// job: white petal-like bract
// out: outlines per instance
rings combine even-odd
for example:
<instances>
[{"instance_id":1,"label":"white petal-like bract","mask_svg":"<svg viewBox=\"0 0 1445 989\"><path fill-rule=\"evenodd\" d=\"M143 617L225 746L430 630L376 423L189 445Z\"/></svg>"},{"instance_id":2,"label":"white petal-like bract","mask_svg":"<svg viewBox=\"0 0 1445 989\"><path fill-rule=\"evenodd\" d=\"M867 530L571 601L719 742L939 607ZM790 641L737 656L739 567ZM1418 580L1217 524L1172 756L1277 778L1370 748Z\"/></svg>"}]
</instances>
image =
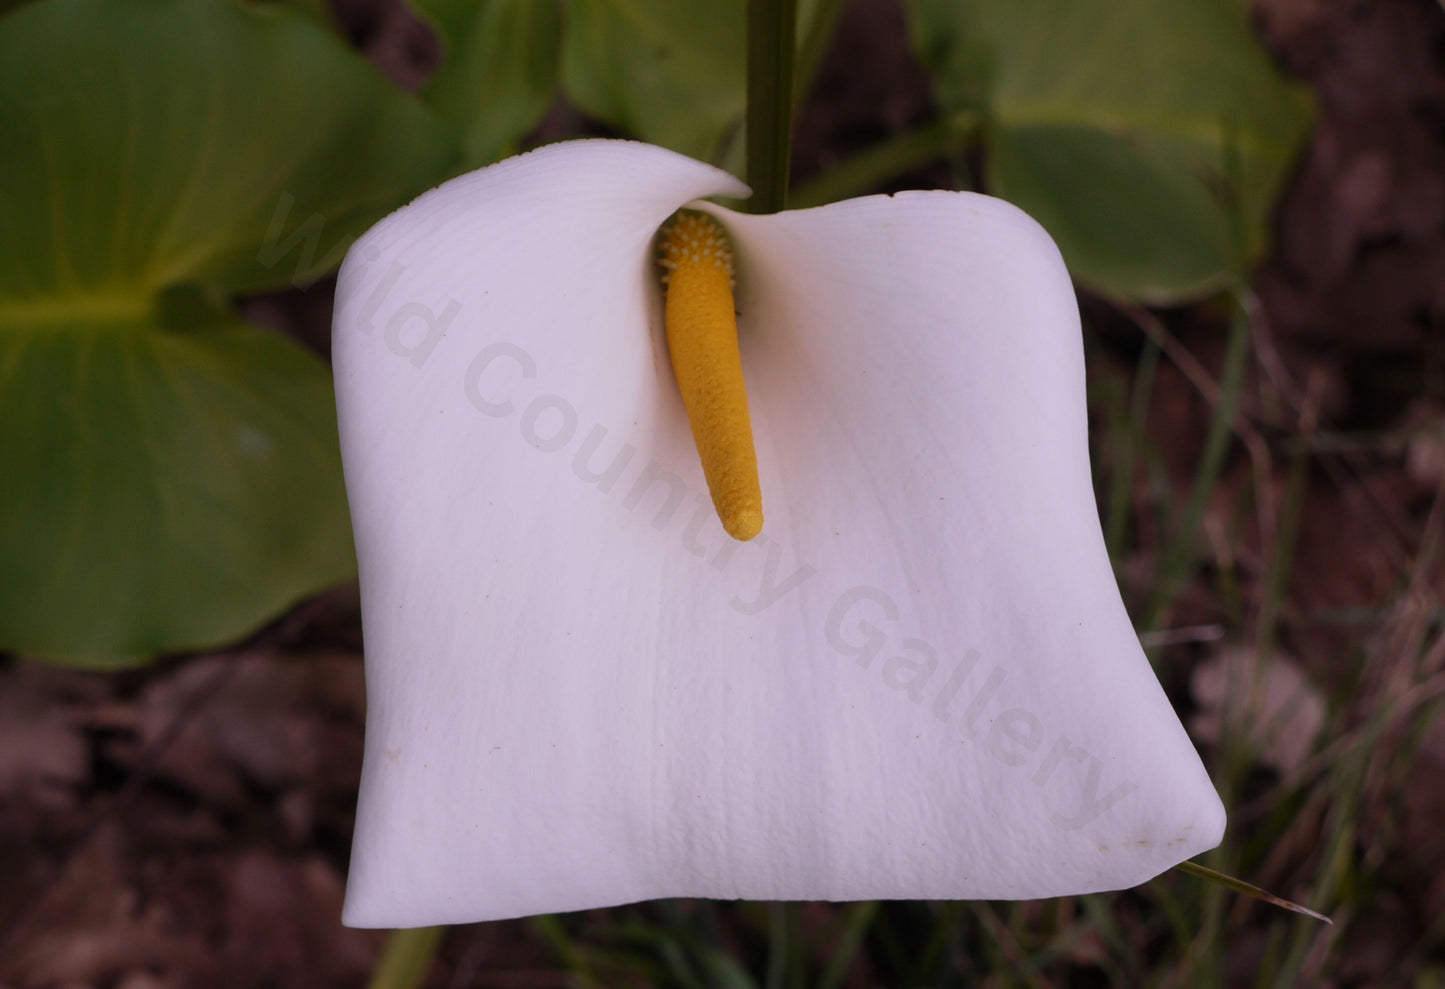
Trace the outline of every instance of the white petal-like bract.
<instances>
[{"instance_id":1,"label":"white petal-like bract","mask_svg":"<svg viewBox=\"0 0 1445 989\"><path fill-rule=\"evenodd\" d=\"M739 332L759 457L766 525L752 543L729 540L714 515L668 360L652 244L657 228L684 203L747 191L725 173L645 144L591 140L551 146L451 181L383 221L354 246L340 276L334 346L343 453L360 563L369 706L364 770L344 922L401 928L580 909L666 896L770 899L1025 898L1132 886L1219 842L1224 810L1141 650L1118 593L1100 533L1089 473L1082 347L1075 296L1054 244L1032 220L1002 201L967 193L909 193L761 217L703 204L730 232L737 251Z\"/></svg>"}]
</instances>

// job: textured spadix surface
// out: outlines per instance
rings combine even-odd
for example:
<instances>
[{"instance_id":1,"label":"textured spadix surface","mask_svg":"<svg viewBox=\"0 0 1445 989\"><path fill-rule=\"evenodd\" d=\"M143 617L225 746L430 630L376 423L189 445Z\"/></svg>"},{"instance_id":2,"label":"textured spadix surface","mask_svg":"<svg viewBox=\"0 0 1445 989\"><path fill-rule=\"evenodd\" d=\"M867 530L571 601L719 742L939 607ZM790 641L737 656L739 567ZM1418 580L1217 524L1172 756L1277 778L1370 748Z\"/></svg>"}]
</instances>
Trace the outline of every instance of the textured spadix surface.
<instances>
[{"instance_id":1,"label":"textured spadix surface","mask_svg":"<svg viewBox=\"0 0 1445 989\"><path fill-rule=\"evenodd\" d=\"M1139 647L1105 556L1089 477L1081 332L1071 286L1053 243L1033 221L1001 201L965 193L911 193L757 218L712 207L736 246L740 340L758 448L766 527L751 544L728 540L713 513L667 355L652 240L672 211L700 197L745 192L725 173L650 146L594 140L553 146L453 180L385 220L354 246L340 277L334 346L343 453L361 566L369 704L365 765L344 921L357 926L415 926L577 909L665 896L791 899L1036 897L1131 886L1219 842L1224 812L1207 776Z\"/></svg>"}]
</instances>

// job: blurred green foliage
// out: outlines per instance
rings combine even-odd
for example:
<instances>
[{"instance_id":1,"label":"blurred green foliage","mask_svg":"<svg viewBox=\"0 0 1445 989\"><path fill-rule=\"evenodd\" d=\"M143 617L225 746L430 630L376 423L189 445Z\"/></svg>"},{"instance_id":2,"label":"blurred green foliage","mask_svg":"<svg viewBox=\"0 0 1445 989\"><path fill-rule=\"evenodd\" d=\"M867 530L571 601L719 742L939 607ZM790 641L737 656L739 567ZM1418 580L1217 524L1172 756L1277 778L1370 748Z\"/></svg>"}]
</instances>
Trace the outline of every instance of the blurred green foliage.
<instances>
[{"instance_id":1,"label":"blurred green foliage","mask_svg":"<svg viewBox=\"0 0 1445 989\"><path fill-rule=\"evenodd\" d=\"M237 295L304 285L336 267L351 240L378 218L446 177L514 152L559 95L613 130L733 167L742 160L744 2L732 0L412 0L440 38L445 58L418 98L387 82L340 37L323 0L254 5L228 0L0 0L0 288L0 650L103 667L230 641L353 571L328 372L321 361L284 337L245 325L231 309ZM1053 234L1077 278L1106 294L1163 301L1189 298L1241 277L1265 243L1268 214L1309 122L1308 101L1275 72L1236 0L906 0L915 47L934 78L943 117L895 156L882 147L854 174L872 181L933 147L958 158L981 145L990 190L1018 202ZM805 89L839 7L837 0L800 3L801 89Z\"/></svg>"},{"instance_id":2,"label":"blurred green foliage","mask_svg":"<svg viewBox=\"0 0 1445 989\"><path fill-rule=\"evenodd\" d=\"M567 99L590 116L621 133L741 172L744 145L743 118L746 99L745 0L564 0L567 14L563 45L562 84ZM798 62L794 77L805 82L816 68L841 5L840 0L798 0Z\"/></svg>"},{"instance_id":3,"label":"blurred green foliage","mask_svg":"<svg viewBox=\"0 0 1445 989\"><path fill-rule=\"evenodd\" d=\"M442 67L429 82L423 96L452 126L460 138L468 169L491 163L517 150L517 142L533 129L553 101L557 90L562 26L561 10L556 3L533 0L414 0L418 12L429 21L447 49Z\"/></svg>"},{"instance_id":4,"label":"blurred green foliage","mask_svg":"<svg viewBox=\"0 0 1445 989\"><path fill-rule=\"evenodd\" d=\"M387 211L444 176L455 160L455 143L431 113L386 82L332 33L287 7L244 7L228 0L43 0L0 20L0 129L8 144L0 164L0 505L0 648L86 665L116 665L167 651L217 645L244 634L300 598L347 578L354 568L328 371L322 361L280 335L247 326L226 307L231 295L303 284L336 265L349 241Z\"/></svg>"},{"instance_id":5,"label":"blurred green foliage","mask_svg":"<svg viewBox=\"0 0 1445 989\"><path fill-rule=\"evenodd\" d=\"M930 73L944 118L959 121L967 145L982 143L987 191L1019 204L1050 230L1077 279L1108 295L1161 303L1196 298L1242 278L1265 245L1271 208L1308 132L1312 108L1305 92L1282 77L1257 39L1242 4L1230 0L906 0L915 50ZM744 7L741 0L570 0L562 50L565 95L585 112L624 133L717 163L736 167L744 96ZM807 44L814 21L830 21L825 2L800 3L800 44Z\"/></svg>"},{"instance_id":6,"label":"blurred green foliage","mask_svg":"<svg viewBox=\"0 0 1445 989\"><path fill-rule=\"evenodd\" d=\"M1307 132L1312 110L1303 89L1285 82L1256 38L1243 5L1232 0L909 0L915 48L934 76L936 96L944 109L981 114L988 190L1012 201L1037 218L1056 239L1075 277L1110 295L1166 302L1197 296L1243 276L1266 242L1270 210Z\"/></svg>"},{"instance_id":7,"label":"blurred green foliage","mask_svg":"<svg viewBox=\"0 0 1445 989\"><path fill-rule=\"evenodd\" d=\"M564 44L563 75L568 97L583 111L623 132L699 159L717 161L726 152L727 139L740 128L745 99L744 1L734 0L568 0L568 33Z\"/></svg>"}]
</instances>

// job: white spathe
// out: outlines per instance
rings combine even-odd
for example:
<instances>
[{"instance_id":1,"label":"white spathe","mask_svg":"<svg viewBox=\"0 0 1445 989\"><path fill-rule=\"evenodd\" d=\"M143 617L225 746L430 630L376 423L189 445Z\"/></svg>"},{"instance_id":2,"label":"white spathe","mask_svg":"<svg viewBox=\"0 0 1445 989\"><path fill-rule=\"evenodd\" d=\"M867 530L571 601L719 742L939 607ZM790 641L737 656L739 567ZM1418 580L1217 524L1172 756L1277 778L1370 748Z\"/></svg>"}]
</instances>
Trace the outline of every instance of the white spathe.
<instances>
[{"instance_id":1,"label":"white spathe","mask_svg":"<svg viewBox=\"0 0 1445 989\"><path fill-rule=\"evenodd\" d=\"M364 771L344 922L367 928L469 922L675 896L772 899L1027 898L1130 887L1219 842L1225 822L1219 798L1140 648L1116 588L1097 520L1088 461L1082 348L1076 301L1056 247L1035 222L1004 201L962 192L905 193L768 216L740 215L693 200L747 192L727 174L651 145L584 140L548 147L453 180L384 220L353 247L340 276L334 346L342 444L360 565L369 703ZM718 216L737 247L740 340L759 455L766 524L758 540L735 544L715 519L667 356L652 238L671 213L689 202Z\"/></svg>"}]
</instances>

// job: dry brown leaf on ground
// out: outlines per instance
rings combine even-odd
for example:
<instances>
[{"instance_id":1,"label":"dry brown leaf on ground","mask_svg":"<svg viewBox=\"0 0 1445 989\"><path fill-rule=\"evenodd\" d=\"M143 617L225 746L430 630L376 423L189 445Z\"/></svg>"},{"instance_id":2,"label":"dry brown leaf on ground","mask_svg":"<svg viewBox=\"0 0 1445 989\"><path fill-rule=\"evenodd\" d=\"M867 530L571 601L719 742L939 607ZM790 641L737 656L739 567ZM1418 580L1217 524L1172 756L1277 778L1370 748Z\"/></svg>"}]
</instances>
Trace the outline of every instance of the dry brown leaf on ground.
<instances>
[{"instance_id":1,"label":"dry brown leaf on ground","mask_svg":"<svg viewBox=\"0 0 1445 989\"><path fill-rule=\"evenodd\" d=\"M11 932L0 960L0 981L21 989L37 989L67 982L102 986L131 970L146 969L158 972L181 965L202 975L207 971L203 949L177 933L165 903L146 898L133 880L131 849L120 827L107 826L98 831L70 860L62 873Z\"/></svg>"},{"instance_id":2,"label":"dry brown leaf on ground","mask_svg":"<svg viewBox=\"0 0 1445 989\"><path fill-rule=\"evenodd\" d=\"M89 778L89 747L74 710L78 696L95 693L95 684L77 675L29 663L20 663L9 669L0 669L0 801L22 793L30 798L63 799L66 791Z\"/></svg>"},{"instance_id":3,"label":"dry brown leaf on ground","mask_svg":"<svg viewBox=\"0 0 1445 989\"><path fill-rule=\"evenodd\" d=\"M222 807L244 805L250 798L251 786L275 793L305 784L329 793L353 789L360 752L360 727L364 709L364 689L359 659L342 655L302 656L259 652L238 656L202 657L149 684L140 696L136 740L112 752L118 762L135 767L143 753L154 753L153 773Z\"/></svg>"}]
</instances>

